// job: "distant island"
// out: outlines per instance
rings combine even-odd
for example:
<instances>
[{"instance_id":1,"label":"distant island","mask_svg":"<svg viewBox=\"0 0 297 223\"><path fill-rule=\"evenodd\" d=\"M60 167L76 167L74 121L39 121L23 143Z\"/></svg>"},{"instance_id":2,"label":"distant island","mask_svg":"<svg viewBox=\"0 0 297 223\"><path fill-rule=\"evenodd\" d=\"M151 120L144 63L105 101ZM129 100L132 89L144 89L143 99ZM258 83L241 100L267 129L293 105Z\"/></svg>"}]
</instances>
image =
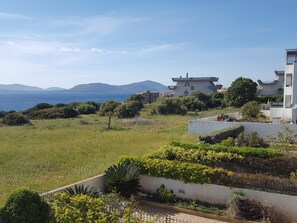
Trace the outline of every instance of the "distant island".
<instances>
[{"instance_id":1,"label":"distant island","mask_svg":"<svg viewBox=\"0 0 297 223\"><path fill-rule=\"evenodd\" d=\"M39 87L23 85L21 84L11 84L3 85L5 84L0 84L0 92L38 92L42 91L44 92L57 91L80 92L140 92L148 90L151 91L161 92L168 91L168 89L166 86L154 81L146 80L147 81L137 82L133 83L124 85L112 85L104 83L96 83L80 84L73 87L69 89L67 89L56 87L52 87L44 89Z\"/></svg>"}]
</instances>

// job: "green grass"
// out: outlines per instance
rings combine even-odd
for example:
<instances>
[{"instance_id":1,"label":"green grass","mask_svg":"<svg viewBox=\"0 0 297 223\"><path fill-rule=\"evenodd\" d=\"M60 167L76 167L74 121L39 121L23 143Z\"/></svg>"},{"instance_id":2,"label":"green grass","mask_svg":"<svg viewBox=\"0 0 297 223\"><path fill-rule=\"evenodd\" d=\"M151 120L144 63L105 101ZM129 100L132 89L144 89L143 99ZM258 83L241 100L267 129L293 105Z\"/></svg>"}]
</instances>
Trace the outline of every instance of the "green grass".
<instances>
[{"instance_id":1,"label":"green grass","mask_svg":"<svg viewBox=\"0 0 297 223\"><path fill-rule=\"evenodd\" d=\"M32 121L33 126L9 127L0 127L0 205L10 192L20 187L25 186L43 192L97 175L103 173L107 167L117 162L118 158L123 155L143 155L156 150L171 141L175 141L196 142L196 137L187 135L188 121L189 120L197 117L190 116L155 116L147 117L151 120L150 124L141 126L129 125L124 125L122 120L112 119L112 130L106 130L107 117L101 117L98 115L91 115L73 119L41 120ZM228 111L217 110L199 113L199 117L218 114L222 112L230 112ZM80 124L80 120L85 120L92 123L91 125L84 125Z\"/></svg>"}]
</instances>

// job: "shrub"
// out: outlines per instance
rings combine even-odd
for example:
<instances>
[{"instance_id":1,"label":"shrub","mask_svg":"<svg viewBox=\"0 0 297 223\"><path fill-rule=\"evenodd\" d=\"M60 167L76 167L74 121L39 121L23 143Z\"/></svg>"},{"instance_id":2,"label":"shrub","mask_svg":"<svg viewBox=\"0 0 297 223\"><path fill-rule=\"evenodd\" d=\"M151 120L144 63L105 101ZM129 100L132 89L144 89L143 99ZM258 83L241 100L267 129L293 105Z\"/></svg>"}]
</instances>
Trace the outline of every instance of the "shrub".
<instances>
[{"instance_id":1,"label":"shrub","mask_svg":"<svg viewBox=\"0 0 297 223\"><path fill-rule=\"evenodd\" d=\"M235 160L242 159L244 158L242 156L235 153L225 152L216 152L211 150L205 151L207 150L188 149L186 149L179 147L173 147L169 145L163 147L157 151L147 155L145 157L153 159L178 160L176 161L195 163L202 164L210 166L215 166L219 164L221 162L231 162Z\"/></svg>"},{"instance_id":2,"label":"shrub","mask_svg":"<svg viewBox=\"0 0 297 223\"><path fill-rule=\"evenodd\" d=\"M30 121L24 117L21 113L9 113L7 114L3 117L2 122L4 125L13 126L23 125L26 124L30 124Z\"/></svg>"},{"instance_id":3,"label":"shrub","mask_svg":"<svg viewBox=\"0 0 297 223\"><path fill-rule=\"evenodd\" d=\"M113 214L112 210L108 210L108 208L103 202L102 198L93 198L87 195L83 194L79 194L72 196L66 193L59 193L54 196L52 203L52 207L55 220L56 223L74 222L78 223L91 222L99 222L103 223L116 222L116 218L115 214Z\"/></svg>"},{"instance_id":4,"label":"shrub","mask_svg":"<svg viewBox=\"0 0 297 223\"><path fill-rule=\"evenodd\" d=\"M76 108L78 109L76 109L79 114L95 114L97 109L96 108L96 107L90 104L86 104L85 102L85 104L81 104L81 105Z\"/></svg>"},{"instance_id":5,"label":"shrub","mask_svg":"<svg viewBox=\"0 0 297 223\"><path fill-rule=\"evenodd\" d=\"M53 107L53 105L46 103L40 103L36 105L31 109L35 110L39 110L48 109Z\"/></svg>"},{"instance_id":6,"label":"shrub","mask_svg":"<svg viewBox=\"0 0 297 223\"><path fill-rule=\"evenodd\" d=\"M123 196L128 197L136 193L140 186L138 177L140 173L140 168L136 165L133 163L122 163L120 164L114 165L109 167L105 172L105 177L104 179L105 185L108 191L115 191L119 193Z\"/></svg>"},{"instance_id":7,"label":"shrub","mask_svg":"<svg viewBox=\"0 0 297 223\"><path fill-rule=\"evenodd\" d=\"M153 107L151 113L153 114L170 115L170 114L185 115L187 112L187 108L183 105L182 104L178 98L168 97L170 96L163 96L165 97L160 97L153 105Z\"/></svg>"},{"instance_id":8,"label":"shrub","mask_svg":"<svg viewBox=\"0 0 297 223\"><path fill-rule=\"evenodd\" d=\"M38 193L29 189L18 189L9 196L3 207L2 211L2 215L0 219L1 223L45 223L49 222L50 216L50 207L46 202L42 200Z\"/></svg>"},{"instance_id":9,"label":"shrub","mask_svg":"<svg viewBox=\"0 0 297 223\"><path fill-rule=\"evenodd\" d=\"M221 144L223 146L235 146L234 139L233 137L228 137L228 138L222 141Z\"/></svg>"},{"instance_id":10,"label":"shrub","mask_svg":"<svg viewBox=\"0 0 297 223\"><path fill-rule=\"evenodd\" d=\"M136 116L137 115L139 115L139 111L141 110L141 103L137 101L128 101L130 102L126 102L120 105L115 109L115 113L118 117L119 118L132 118Z\"/></svg>"},{"instance_id":11,"label":"shrub","mask_svg":"<svg viewBox=\"0 0 297 223\"><path fill-rule=\"evenodd\" d=\"M194 96L190 96L192 95L188 96L183 96L179 97L180 103L185 107L186 107L188 111L200 111L207 110L207 107L205 103Z\"/></svg>"},{"instance_id":12,"label":"shrub","mask_svg":"<svg viewBox=\"0 0 297 223\"><path fill-rule=\"evenodd\" d=\"M244 146L258 148L262 147L263 148L268 147L268 144L265 143L262 138L258 137L258 136L257 132L252 132L245 137L244 136L242 132L234 141L235 146L241 147Z\"/></svg>"},{"instance_id":13,"label":"shrub","mask_svg":"<svg viewBox=\"0 0 297 223\"><path fill-rule=\"evenodd\" d=\"M200 144L195 144L176 142L172 142L168 145L180 147L187 149L192 149L207 150L205 151L211 150L217 152L225 152L236 153L245 157L252 157L269 158L282 156L285 154L271 149L258 148L242 147L228 147L217 144L218 145L212 145Z\"/></svg>"},{"instance_id":14,"label":"shrub","mask_svg":"<svg viewBox=\"0 0 297 223\"><path fill-rule=\"evenodd\" d=\"M57 103L59 104L55 104L54 107L58 108L62 108L68 106L66 104L62 103Z\"/></svg>"},{"instance_id":15,"label":"shrub","mask_svg":"<svg viewBox=\"0 0 297 223\"><path fill-rule=\"evenodd\" d=\"M237 219L256 221L275 222L282 222L281 220L277 219L276 215L272 209L272 205L267 202L262 202L243 196L237 196L233 199L229 203L228 213L230 217Z\"/></svg>"},{"instance_id":16,"label":"shrub","mask_svg":"<svg viewBox=\"0 0 297 223\"><path fill-rule=\"evenodd\" d=\"M56 108L55 107L53 108L46 109L34 111L29 112L26 116L32 119L49 119L66 118L72 118L78 116L78 112L74 110L74 109L70 107Z\"/></svg>"},{"instance_id":17,"label":"shrub","mask_svg":"<svg viewBox=\"0 0 297 223\"><path fill-rule=\"evenodd\" d=\"M78 186L76 185L73 187L67 188L63 191L69 194L71 196L77 195L78 194L82 194L87 195L94 198L99 197L101 194L97 187L92 187L86 186L86 188L83 184Z\"/></svg>"},{"instance_id":18,"label":"shrub","mask_svg":"<svg viewBox=\"0 0 297 223\"><path fill-rule=\"evenodd\" d=\"M201 183L216 183L221 184L227 181L227 179L232 173L224 170L220 168L212 168L204 165L188 163L176 161L164 160L157 159L130 157L123 157L119 159L119 164L133 164L139 166L141 169L141 173L146 175L158 177L162 177L179 180L184 182Z\"/></svg>"},{"instance_id":19,"label":"shrub","mask_svg":"<svg viewBox=\"0 0 297 223\"><path fill-rule=\"evenodd\" d=\"M213 144L219 143L224 140L230 137L236 138L238 135L244 131L244 127L240 125L236 125L236 126L229 127L220 131L217 131L205 136L199 136L198 139L206 143Z\"/></svg>"},{"instance_id":20,"label":"shrub","mask_svg":"<svg viewBox=\"0 0 297 223\"><path fill-rule=\"evenodd\" d=\"M260 112L260 105L255 101L251 101L246 103L241 107L241 111L240 112L244 118L250 119L252 118L256 118Z\"/></svg>"},{"instance_id":21,"label":"shrub","mask_svg":"<svg viewBox=\"0 0 297 223\"><path fill-rule=\"evenodd\" d=\"M163 183L156 191L156 194L159 201L163 203L171 203L175 201L175 197L176 197L173 191L174 190L168 190Z\"/></svg>"},{"instance_id":22,"label":"shrub","mask_svg":"<svg viewBox=\"0 0 297 223\"><path fill-rule=\"evenodd\" d=\"M91 105L95 107L97 112L100 108L101 103L96 102L92 101L88 101L84 103L90 105Z\"/></svg>"}]
</instances>

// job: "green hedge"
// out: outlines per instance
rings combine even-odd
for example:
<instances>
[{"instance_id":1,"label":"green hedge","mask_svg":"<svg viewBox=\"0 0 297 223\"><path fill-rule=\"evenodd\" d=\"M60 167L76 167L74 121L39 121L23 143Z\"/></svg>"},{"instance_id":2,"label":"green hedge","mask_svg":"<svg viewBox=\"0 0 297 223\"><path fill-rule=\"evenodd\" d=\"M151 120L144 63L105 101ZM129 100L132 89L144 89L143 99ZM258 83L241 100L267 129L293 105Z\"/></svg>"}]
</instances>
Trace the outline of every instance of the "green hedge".
<instances>
[{"instance_id":1,"label":"green hedge","mask_svg":"<svg viewBox=\"0 0 297 223\"><path fill-rule=\"evenodd\" d=\"M265 148L261 148L241 147L231 147L219 145L220 144L214 145L208 145L200 143L201 144L193 144L177 142L171 142L169 145L176 147L181 147L185 149L196 149L208 151L222 152L226 152L235 153L242 156L247 157L254 157L269 158L283 156L284 154L285 153L275 151L275 150Z\"/></svg>"},{"instance_id":2,"label":"green hedge","mask_svg":"<svg viewBox=\"0 0 297 223\"><path fill-rule=\"evenodd\" d=\"M157 151L144 156L151 159L175 160L182 162L196 163L211 166L216 166L220 164L222 162L231 162L238 161L244 159L244 157L235 153L225 152L218 152L210 150L185 149L181 147L178 147L167 145L163 147Z\"/></svg>"},{"instance_id":3,"label":"green hedge","mask_svg":"<svg viewBox=\"0 0 297 223\"><path fill-rule=\"evenodd\" d=\"M226 183L230 181L229 179L232 174L232 172L224 170L220 168L212 168L204 165L198 164L187 163L183 162L166 160L145 158L146 157L123 157L119 159L119 163L132 163L141 167L141 173L145 175L153 176L158 177L162 177L179 180L184 182L199 183L207 183L222 184Z\"/></svg>"},{"instance_id":4,"label":"green hedge","mask_svg":"<svg viewBox=\"0 0 297 223\"><path fill-rule=\"evenodd\" d=\"M236 126L229 127L220 131L217 131L205 136L199 136L199 140L202 141L206 142L204 143L214 144L219 143L224 140L230 137L236 138L238 135L244 131L244 127L240 125L236 125Z\"/></svg>"}]
</instances>

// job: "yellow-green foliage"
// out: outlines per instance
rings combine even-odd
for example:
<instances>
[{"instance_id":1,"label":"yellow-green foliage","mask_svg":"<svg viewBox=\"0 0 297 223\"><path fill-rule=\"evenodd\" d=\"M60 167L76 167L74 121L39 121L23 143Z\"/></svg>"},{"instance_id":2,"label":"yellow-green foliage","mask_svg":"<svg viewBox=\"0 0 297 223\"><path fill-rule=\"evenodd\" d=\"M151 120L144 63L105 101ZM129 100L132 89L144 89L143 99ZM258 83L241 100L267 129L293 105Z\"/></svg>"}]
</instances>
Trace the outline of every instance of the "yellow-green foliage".
<instances>
[{"instance_id":1,"label":"yellow-green foliage","mask_svg":"<svg viewBox=\"0 0 297 223\"><path fill-rule=\"evenodd\" d=\"M148 158L155 159L177 160L183 162L198 163L208 165L214 165L222 161L231 161L241 159L243 159L243 156L235 153L225 152L218 152L211 150L185 149L181 147L166 145L159 150L150 154L146 155Z\"/></svg>"},{"instance_id":2,"label":"yellow-green foliage","mask_svg":"<svg viewBox=\"0 0 297 223\"><path fill-rule=\"evenodd\" d=\"M71 196L66 193L58 193L54 198L52 203L52 207L55 219L57 223L70 223L74 222L79 223L110 223L115 222L116 218L112 211L109 211L101 198L93 198L87 195L80 194L73 196Z\"/></svg>"},{"instance_id":3,"label":"yellow-green foliage","mask_svg":"<svg viewBox=\"0 0 297 223\"><path fill-rule=\"evenodd\" d=\"M141 167L143 174L151 176L162 177L179 180L184 182L199 183L209 183L222 184L223 182L227 182L232 173L221 168L213 168L200 164L196 164L176 161L156 159L152 159L143 157L123 157L119 159L119 163L133 163Z\"/></svg>"}]
</instances>

